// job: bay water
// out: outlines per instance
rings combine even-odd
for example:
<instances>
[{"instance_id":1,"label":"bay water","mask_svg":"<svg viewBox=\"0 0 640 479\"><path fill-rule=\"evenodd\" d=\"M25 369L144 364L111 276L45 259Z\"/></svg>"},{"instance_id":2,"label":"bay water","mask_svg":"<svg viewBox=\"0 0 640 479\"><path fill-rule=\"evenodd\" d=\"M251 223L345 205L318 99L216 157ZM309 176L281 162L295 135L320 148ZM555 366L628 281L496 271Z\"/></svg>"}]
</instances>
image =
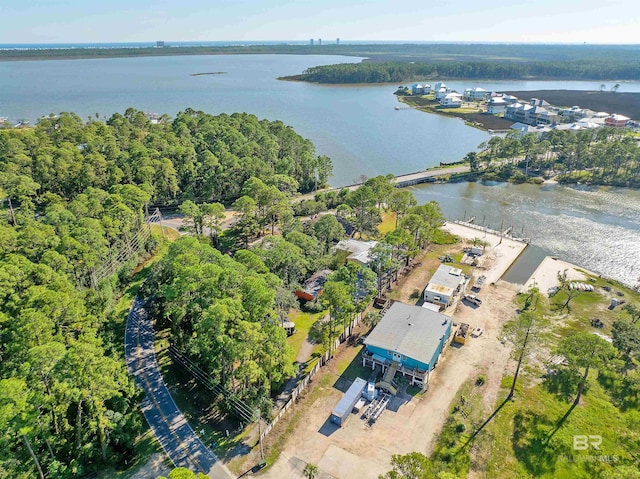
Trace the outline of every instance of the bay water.
<instances>
[{"instance_id":1,"label":"bay water","mask_svg":"<svg viewBox=\"0 0 640 479\"><path fill-rule=\"evenodd\" d=\"M406 109L396 110L397 101L392 94L398 85L367 85L327 86L296 82L279 81L276 77L297 74L310 66L362 61L353 57L284 55L224 55L9 62L0 63L0 115L15 120L24 118L35 122L40 116L72 110L85 119L89 116L104 118L131 107L150 112L174 114L188 107L214 114L244 112L272 120L281 120L315 143L319 154L330 155L334 164L333 186L351 184L362 175L410 173L444 162L456 161L491 137L487 133L467 126L461 120ZM531 238L531 245L504 278L516 282L524 282L545 255L552 254L630 285L636 284L640 275L640 191L627 189L521 185L486 183L461 183L441 185L422 185L412 189L419 202L437 200L450 219L474 216L493 228L513 226L515 231ZM458 80L446 83L460 91L477 85L491 91L554 89L598 90L600 82L487 82ZM640 91L640 82L621 83L620 91ZM197 73L224 73L224 74L192 76Z\"/></svg>"}]
</instances>

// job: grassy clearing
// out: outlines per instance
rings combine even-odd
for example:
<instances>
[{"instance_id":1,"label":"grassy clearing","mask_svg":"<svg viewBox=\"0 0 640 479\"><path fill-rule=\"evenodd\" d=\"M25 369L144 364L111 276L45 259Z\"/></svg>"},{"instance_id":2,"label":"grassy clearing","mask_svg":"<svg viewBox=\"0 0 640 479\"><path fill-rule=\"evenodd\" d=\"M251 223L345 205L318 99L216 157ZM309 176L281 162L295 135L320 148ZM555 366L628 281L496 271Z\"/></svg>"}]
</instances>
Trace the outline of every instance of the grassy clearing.
<instances>
[{"instance_id":1,"label":"grassy clearing","mask_svg":"<svg viewBox=\"0 0 640 479\"><path fill-rule=\"evenodd\" d=\"M540 370L526 363L519 379L514 401L505 402L513 378L507 375L503 378L493 417L471 442L471 435L493 413L472 406L467 419L457 412L448 420L432 457L443 468L459 474L466 474L470 469L478 477L504 478L554 478L564 479L605 477L615 479L640 478L636 451L640 442L640 412L634 407L617 407L607 377L596 370L591 370L585 392L579 405L571 408L575 391L565 395L553 392L548 381L540 377ZM628 302L640 303L640 294L610 281L599 279L590 284L613 287L611 292L598 289L594 292L584 292L572 300L570 314L558 313L556 304L564 304L566 293L562 292L549 300L542 298L535 308L535 314L547 320L542 342L535 350L547 349L552 354L565 338L577 332L590 332L599 331L590 325L589 318L600 317L605 323L605 332L613 320L625 314L618 308L612 312L606 309L612 294L620 290ZM591 436L603 438L598 450L586 444L584 449L574 447L574 436ZM465 395L468 386L464 386L458 395ZM516 300L522 307L524 294Z\"/></svg>"},{"instance_id":2,"label":"grassy clearing","mask_svg":"<svg viewBox=\"0 0 640 479\"><path fill-rule=\"evenodd\" d=\"M440 108L436 107L437 110L444 113L454 113L463 114L478 113L479 108L468 108L464 107L448 108Z\"/></svg>"},{"instance_id":3,"label":"grassy clearing","mask_svg":"<svg viewBox=\"0 0 640 479\"><path fill-rule=\"evenodd\" d=\"M611 403L607 394L597 382L591 380L589 392L583 403L566 416L571 406L569 401L564 400L549 392L543 384L527 388L517 395L516 401L507 403L477 439L477 448L487 451L489 456L485 471L487 477L506 478L517 477L570 478L582 478L603 477L630 462L631 458L621 441L621 435L638 433L629 431L634 415L622 413ZM601 450L573 450L573 439L575 435L597 435L602 437ZM598 460L591 462L593 456L614 456L619 459L612 464ZM506 387L502 392L504 397L508 391Z\"/></svg>"},{"instance_id":4,"label":"grassy clearing","mask_svg":"<svg viewBox=\"0 0 640 479\"><path fill-rule=\"evenodd\" d=\"M170 242L174 241L181 236L179 232L173 228L165 227L161 228L161 226L157 224L152 224L150 227L152 233L159 237L162 237L163 230L164 228L164 238Z\"/></svg>"},{"instance_id":5,"label":"grassy clearing","mask_svg":"<svg viewBox=\"0 0 640 479\"><path fill-rule=\"evenodd\" d=\"M381 235L385 235L385 234L395 230L396 228L396 220L397 214L393 212L382 212L382 223L378 225L378 230Z\"/></svg>"},{"instance_id":6,"label":"grassy clearing","mask_svg":"<svg viewBox=\"0 0 640 479\"><path fill-rule=\"evenodd\" d=\"M362 360L360 354L364 346L360 345L353 348L348 348L340 358L337 367L338 375L339 373L341 379L352 381L356 378L359 377L366 380L370 376L372 371L370 368L366 368L362 366Z\"/></svg>"},{"instance_id":7,"label":"grassy clearing","mask_svg":"<svg viewBox=\"0 0 640 479\"><path fill-rule=\"evenodd\" d=\"M291 348L290 357L291 362L295 362L300 351L308 336L310 330L314 323L325 316L327 312L313 313L308 313L300 311L292 311L289 315L289 319L296 324L296 333L286 339ZM316 345L314 348L313 353L318 352L322 345Z\"/></svg>"}]
</instances>

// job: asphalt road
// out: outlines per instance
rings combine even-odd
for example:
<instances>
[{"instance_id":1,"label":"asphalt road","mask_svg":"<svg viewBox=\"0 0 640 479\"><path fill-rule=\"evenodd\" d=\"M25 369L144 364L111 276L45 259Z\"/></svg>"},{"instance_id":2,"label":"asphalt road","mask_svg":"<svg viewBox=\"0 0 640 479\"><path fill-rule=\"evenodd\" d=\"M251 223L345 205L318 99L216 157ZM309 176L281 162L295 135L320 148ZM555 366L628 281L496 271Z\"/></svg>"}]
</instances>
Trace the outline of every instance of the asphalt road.
<instances>
[{"instance_id":1,"label":"asphalt road","mask_svg":"<svg viewBox=\"0 0 640 479\"><path fill-rule=\"evenodd\" d=\"M200 440L176 405L164 382L158 366L154 349L154 338L153 321L148 316L140 299L136 298L131 307L127 321L125 335L125 354L128 372L135 378L136 384L146 392L140 406L153 433L167 455L176 467L184 467L196 472L202 472L214 479L230 479L234 477L211 450Z\"/></svg>"},{"instance_id":2,"label":"asphalt road","mask_svg":"<svg viewBox=\"0 0 640 479\"><path fill-rule=\"evenodd\" d=\"M427 170L408 174L398 175L391 182L396 183L426 178L445 176L458 173L464 173L470 171L470 167L465 165L446 168L434 168ZM360 187L364 183L358 183L356 184L340 187L320 189L316 192L308 193L294 198L291 200L295 203L305 200L313 199L317 193L323 192L338 191L345 189L353 191Z\"/></svg>"}]
</instances>

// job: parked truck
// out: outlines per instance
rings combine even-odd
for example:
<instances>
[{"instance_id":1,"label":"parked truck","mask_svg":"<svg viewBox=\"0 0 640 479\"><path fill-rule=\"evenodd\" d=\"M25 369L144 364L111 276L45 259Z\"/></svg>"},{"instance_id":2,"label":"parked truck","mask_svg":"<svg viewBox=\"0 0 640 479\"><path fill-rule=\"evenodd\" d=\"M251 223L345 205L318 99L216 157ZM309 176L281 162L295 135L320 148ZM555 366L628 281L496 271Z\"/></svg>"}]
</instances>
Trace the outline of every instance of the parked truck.
<instances>
[{"instance_id":1,"label":"parked truck","mask_svg":"<svg viewBox=\"0 0 640 479\"><path fill-rule=\"evenodd\" d=\"M465 323L460 323L460 325L454 336L454 342L461 344L465 344L469 329L469 324Z\"/></svg>"}]
</instances>

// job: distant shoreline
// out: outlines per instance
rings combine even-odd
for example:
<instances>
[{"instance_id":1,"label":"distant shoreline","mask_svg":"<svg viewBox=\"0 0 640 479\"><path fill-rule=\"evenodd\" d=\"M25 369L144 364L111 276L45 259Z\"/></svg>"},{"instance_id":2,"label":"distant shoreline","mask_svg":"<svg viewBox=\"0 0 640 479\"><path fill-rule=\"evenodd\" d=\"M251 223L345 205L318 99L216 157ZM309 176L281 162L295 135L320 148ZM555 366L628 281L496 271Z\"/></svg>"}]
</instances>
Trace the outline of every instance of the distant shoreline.
<instances>
[{"instance_id":1,"label":"distant shoreline","mask_svg":"<svg viewBox=\"0 0 640 479\"><path fill-rule=\"evenodd\" d=\"M134 46L129 45L106 47L92 46L86 47L70 45L66 48L42 45L32 48L10 48L0 49L0 61L59 60L197 55L285 54L292 55L325 55L359 57L367 63L390 62L413 63L431 62L435 63L470 62L516 64L522 65L534 62L551 62L560 67L568 63L578 62L589 65L594 63L627 68L640 62L640 45L614 45L526 44L528 48L522 48L522 44L440 43L341 43L328 42L322 45L277 43L267 44L200 45ZM619 80L623 80L622 70L606 70Z\"/></svg>"}]
</instances>

